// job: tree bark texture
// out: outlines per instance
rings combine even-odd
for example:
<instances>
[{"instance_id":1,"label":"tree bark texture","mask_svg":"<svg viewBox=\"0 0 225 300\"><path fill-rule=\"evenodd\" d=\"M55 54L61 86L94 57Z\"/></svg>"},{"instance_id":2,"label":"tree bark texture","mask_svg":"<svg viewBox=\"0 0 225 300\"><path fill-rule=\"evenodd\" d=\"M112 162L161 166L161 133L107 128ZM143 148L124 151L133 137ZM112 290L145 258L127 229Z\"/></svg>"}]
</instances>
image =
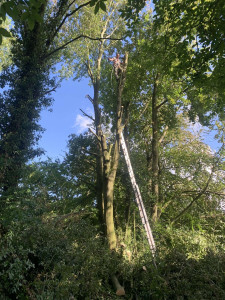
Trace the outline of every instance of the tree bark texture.
<instances>
[{"instance_id":1,"label":"tree bark texture","mask_svg":"<svg viewBox=\"0 0 225 300\"><path fill-rule=\"evenodd\" d=\"M104 228L104 222L105 224L104 217L104 210L105 210L104 205L104 201L103 180L103 156L101 144L101 137L102 133L101 124L101 112L99 106L98 100L99 90L99 79L97 79L94 85L94 97L93 102L95 117L95 121L96 135L98 140L97 145L96 169L97 175L97 187L96 185L97 193L97 204L99 215L99 219L100 223Z\"/></svg>"},{"instance_id":2,"label":"tree bark texture","mask_svg":"<svg viewBox=\"0 0 225 300\"><path fill-rule=\"evenodd\" d=\"M114 222L113 206L114 196L114 187L117 169L118 169L119 159L120 146L121 134L123 128L122 123L122 95L125 83L126 77L126 71L128 60L128 53L126 53L125 58L124 65L118 80L117 89L117 104L116 119L117 117L116 124L116 140L114 146L113 156L111 158L111 147L107 147L105 136L102 136L103 162L104 160L104 172L105 194L105 217L107 232L107 237L110 249L112 250L116 249L116 245L117 241L116 236Z\"/></svg>"},{"instance_id":3,"label":"tree bark texture","mask_svg":"<svg viewBox=\"0 0 225 300\"><path fill-rule=\"evenodd\" d=\"M152 194L154 203L153 208L152 219L154 223L157 220L158 216L158 212L159 192L159 142L158 123L158 119L157 98L157 91L158 79L158 75L157 75L154 82L152 98Z\"/></svg>"}]
</instances>

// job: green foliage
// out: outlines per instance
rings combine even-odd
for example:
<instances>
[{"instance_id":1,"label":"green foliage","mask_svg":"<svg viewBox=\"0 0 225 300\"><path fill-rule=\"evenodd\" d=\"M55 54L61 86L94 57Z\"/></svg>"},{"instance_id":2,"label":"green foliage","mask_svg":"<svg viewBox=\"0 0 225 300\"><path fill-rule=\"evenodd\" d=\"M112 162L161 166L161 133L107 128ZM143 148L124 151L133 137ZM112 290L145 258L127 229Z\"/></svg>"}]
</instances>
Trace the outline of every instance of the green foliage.
<instances>
[{"instance_id":1,"label":"green foliage","mask_svg":"<svg viewBox=\"0 0 225 300\"><path fill-rule=\"evenodd\" d=\"M15 21L17 21L20 19L27 22L28 26L30 30L33 30L36 21L37 22L42 22L42 18L39 14L39 10L41 6L45 3L46 3L46 0L32 0L28 1L20 0L12 0L8 1L4 1L1 5L0 10L0 24L4 21L5 21L7 15ZM3 28L0 28L0 46L2 42L2 36L6 37L10 37L11 35L9 31Z\"/></svg>"},{"instance_id":2,"label":"green foliage","mask_svg":"<svg viewBox=\"0 0 225 300\"><path fill-rule=\"evenodd\" d=\"M225 294L224 285L225 278L224 275L224 246L222 241L219 241L216 235L212 235L205 232L197 231L191 231L184 227L178 230L170 227L165 228L163 223L155 228L155 234L157 237L157 269L153 269L151 257L143 247L139 250L134 263L133 276L134 289L141 299L197 299L223 299Z\"/></svg>"},{"instance_id":3,"label":"green foliage","mask_svg":"<svg viewBox=\"0 0 225 300\"><path fill-rule=\"evenodd\" d=\"M190 231L184 228L176 230L169 227L166 229L161 228L159 231L162 240L160 252L159 266L160 274L163 269L163 271L166 287L166 291L167 299L172 299L175 297L188 297L188 299L195 299L196 297L200 299L215 299L224 297L224 290L223 286L225 278L222 274L223 273L224 255L224 245L218 240L217 236L206 232L198 231Z\"/></svg>"},{"instance_id":4,"label":"green foliage","mask_svg":"<svg viewBox=\"0 0 225 300\"><path fill-rule=\"evenodd\" d=\"M145 1L143 0L138 0L134 1L132 0L128 0L125 7L122 10L121 8L121 13L122 17L124 17L128 22L128 24L133 23L132 25L136 24L135 21L137 21L139 16L140 11L145 7Z\"/></svg>"},{"instance_id":5,"label":"green foliage","mask_svg":"<svg viewBox=\"0 0 225 300\"><path fill-rule=\"evenodd\" d=\"M106 1L107 12L100 11L96 14L93 14L93 9L90 7L85 7L84 11L79 13L79 22L77 22L77 18L71 17L69 23L62 31L59 37L59 41L70 40L74 38L74 36L84 35L90 37L92 39L85 38L80 39L75 43L70 44L66 49L63 49L61 59L62 63L62 67L59 74L64 78L71 77L76 80L86 77L90 79L92 84L96 82L97 78L100 78L101 70L101 61L104 56L107 55L107 51L113 54L115 46L116 48L122 43L119 41L111 41L110 38L122 38L125 28L124 22L120 17L118 11L118 7L122 7L125 1L121 0L119 1ZM96 3L95 10L97 10L103 6L105 1L96 1L92 4ZM97 38L108 38L100 40ZM91 40L94 38L98 40Z\"/></svg>"},{"instance_id":6,"label":"green foliage","mask_svg":"<svg viewBox=\"0 0 225 300\"><path fill-rule=\"evenodd\" d=\"M12 62L10 55L11 53L11 39L2 37L2 42L0 48L0 72L2 72L2 69L9 66ZM5 18L7 19L2 23L3 28L0 28L5 31L5 30L9 30L11 26L11 22L9 18ZM1 36L0 38L1 40Z\"/></svg>"},{"instance_id":7,"label":"green foliage","mask_svg":"<svg viewBox=\"0 0 225 300\"><path fill-rule=\"evenodd\" d=\"M33 252L29 249L28 249L21 244L20 245L16 244L16 238L13 231L9 231L5 237L1 239L0 244L0 277L1 281L0 286L0 292L2 296L4 293L9 296L20 294L22 296L25 291L24 289L27 282L27 278L26 275L35 267L29 258L29 254Z\"/></svg>"},{"instance_id":8,"label":"green foliage","mask_svg":"<svg viewBox=\"0 0 225 300\"><path fill-rule=\"evenodd\" d=\"M96 200L96 178L95 167L96 169L95 160L97 152L95 141L93 137L89 134L79 135L80 136L71 135L68 143L68 152L65 159L65 163L68 169L69 173L72 178L76 178L75 183L77 190L78 197L81 205L93 205Z\"/></svg>"},{"instance_id":9,"label":"green foliage","mask_svg":"<svg viewBox=\"0 0 225 300\"><path fill-rule=\"evenodd\" d=\"M198 95L190 98L192 103L193 111L197 111L201 116L204 112L205 106L211 114L215 113L223 117L224 106L222 100L224 97L224 55L225 51L224 42L224 27L225 5L223 0L217 1L213 0L205 1L179 1L154 1L155 7L155 24L157 28L165 28L165 38L168 42L168 46L172 49L173 55L182 59L175 69L186 70L187 74L186 79L188 83L188 88L194 86ZM205 99L203 102L198 99L201 93Z\"/></svg>"},{"instance_id":10,"label":"green foliage","mask_svg":"<svg viewBox=\"0 0 225 300\"><path fill-rule=\"evenodd\" d=\"M104 2L108 1L106 0L91 0L90 4L90 8L91 7L95 6L95 11L94 9L95 14L97 14L100 8L105 12L106 12L106 6Z\"/></svg>"},{"instance_id":11,"label":"green foliage","mask_svg":"<svg viewBox=\"0 0 225 300\"><path fill-rule=\"evenodd\" d=\"M73 207L66 199L61 199L61 192L56 192L53 182L65 188L64 193L67 189L79 194L78 186L70 184L70 179L67 168L58 161L52 162L48 161L31 165L27 170L19 191L10 196L14 198L1 213L1 251L0 260L1 294L7 298L13 297L17 299L35 298L40 299L66 299L73 296L78 299L117 299L111 284L111 275L116 273L120 281L124 285L126 292L126 298L137 295L142 299L170 299L186 297L192 299L192 295L198 295L198 299L215 299L224 297L224 236L224 215L219 213L217 207L205 218L196 218L196 223L177 223L175 227L168 226L167 220L163 218L155 225L154 234L157 243L156 270L153 264L146 239L141 224L135 203L131 203L129 221L124 225L124 213L128 207L124 200L128 195L130 187L123 169L119 171L115 192L117 204L115 208L118 237L118 253L110 253L105 239L98 230L96 209L91 205L81 208L80 202L74 199ZM70 151L71 156L77 150L75 146L80 144L80 149L89 140L79 137L71 139L70 144L74 146ZM74 159L79 161L79 156L75 155ZM80 166L75 164L78 171Z\"/></svg>"},{"instance_id":12,"label":"green foliage","mask_svg":"<svg viewBox=\"0 0 225 300\"><path fill-rule=\"evenodd\" d=\"M43 57L46 50L46 46L44 38L46 37L46 27L40 23L36 23L36 27L31 30L25 20L18 19L15 23L13 47L12 48L12 66L7 68L1 73L0 80L0 85L2 89L0 99L0 134L1 138L0 143L1 174L0 179L0 188L1 192L15 187L21 175L24 163L41 152L33 147L38 139L41 129L38 123L40 110L50 104L51 100L45 93L54 86L54 80L49 78L49 73L50 65L43 61ZM44 8L38 6L42 20L44 16Z\"/></svg>"},{"instance_id":13,"label":"green foliage","mask_svg":"<svg viewBox=\"0 0 225 300\"><path fill-rule=\"evenodd\" d=\"M1 249L0 262L1 270L0 274L1 282L0 290L2 295L13 297L17 299L25 299L31 297L40 297L40 299L51 297L55 299L69 298L71 295L80 299L103 299L106 297L113 299L113 293L109 283L112 272L121 272L122 266L120 262L120 258L116 255L112 256L105 241L99 234L97 229L92 224L92 216L89 220L81 211L75 211L71 214L61 215L51 213L54 208L55 204L46 203L46 201L41 202L20 200L20 208L24 207L22 211L14 206L6 210L8 226L4 221L4 227L7 228L7 232L1 240ZM25 193L21 196L26 197Z\"/></svg>"}]
</instances>

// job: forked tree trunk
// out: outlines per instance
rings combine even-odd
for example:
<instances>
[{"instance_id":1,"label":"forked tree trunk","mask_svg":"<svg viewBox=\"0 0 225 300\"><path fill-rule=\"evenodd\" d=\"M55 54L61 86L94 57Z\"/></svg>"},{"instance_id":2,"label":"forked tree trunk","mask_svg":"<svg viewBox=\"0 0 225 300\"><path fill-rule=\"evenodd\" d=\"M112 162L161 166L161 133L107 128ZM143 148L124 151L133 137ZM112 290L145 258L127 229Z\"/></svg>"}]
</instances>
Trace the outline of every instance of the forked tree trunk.
<instances>
[{"instance_id":1,"label":"forked tree trunk","mask_svg":"<svg viewBox=\"0 0 225 300\"><path fill-rule=\"evenodd\" d=\"M117 242L114 223L113 203L114 197L114 186L116 177L116 173L118 168L120 147L121 133L123 128L122 123L122 95L125 83L126 77L126 71L128 60L128 52L125 55L124 65L118 80L117 93L117 107L116 118L117 116L116 125L116 139L113 151L113 155L111 158L111 151L112 147L107 147L105 136L102 136L103 162L104 160L104 172L105 194L105 218L107 233L107 237L110 249L112 250L116 249Z\"/></svg>"}]
</instances>

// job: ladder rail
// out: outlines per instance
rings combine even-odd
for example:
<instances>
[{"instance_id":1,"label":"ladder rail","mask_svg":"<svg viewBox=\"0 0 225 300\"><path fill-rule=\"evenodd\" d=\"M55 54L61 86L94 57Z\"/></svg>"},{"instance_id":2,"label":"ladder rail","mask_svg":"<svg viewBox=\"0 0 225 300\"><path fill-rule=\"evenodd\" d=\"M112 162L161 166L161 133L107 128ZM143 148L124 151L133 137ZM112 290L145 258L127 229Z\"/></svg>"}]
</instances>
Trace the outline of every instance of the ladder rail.
<instances>
[{"instance_id":1,"label":"ladder rail","mask_svg":"<svg viewBox=\"0 0 225 300\"><path fill-rule=\"evenodd\" d=\"M150 249L153 256L154 258L156 250L156 247L154 239L147 215L142 198L139 188L136 182L133 170L128 152L123 133L121 133L121 144L124 154L125 160L127 165L128 171L133 189L134 191L135 197L138 207L142 223L145 229L146 234Z\"/></svg>"}]
</instances>

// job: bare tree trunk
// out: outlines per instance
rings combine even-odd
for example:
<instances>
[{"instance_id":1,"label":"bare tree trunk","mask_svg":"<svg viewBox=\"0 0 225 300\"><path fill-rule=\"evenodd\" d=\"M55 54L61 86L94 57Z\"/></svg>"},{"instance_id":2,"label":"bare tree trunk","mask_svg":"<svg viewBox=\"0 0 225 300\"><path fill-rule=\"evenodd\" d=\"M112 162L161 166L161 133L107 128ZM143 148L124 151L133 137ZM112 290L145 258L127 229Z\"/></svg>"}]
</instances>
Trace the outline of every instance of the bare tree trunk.
<instances>
[{"instance_id":1,"label":"bare tree trunk","mask_svg":"<svg viewBox=\"0 0 225 300\"><path fill-rule=\"evenodd\" d=\"M152 99L152 189L153 201L154 201L152 217L153 222L157 221L158 216L158 212L159 192L159 142L158 123L158 119L157 98L157 91L158 79L158 75L157 75L154 83Z\"/></svg>"},{"instance_id":2,"label":"bare tree trunk","mask_svg":"<svg viewBox=\"0 0 225 300\"><path fill-rule=\"evenodd\" d=\"M101 137L102 133L101 124L101 112L99 106L98 100L99 92L99 78L97 78L95 84L93 85L94 87L94 96L93 103L95 115L95 121L96 135L98 139L97 148L96 166L97 178L97 182L96 186L97 192L97 204L99 215L99 219L100 223L104 228L104 222L105 224L104 217L104 210L105 210L104 206L104 202L103 181L103 156L101 144Z\"/></svg>"},{"instance_id":3,"label":"bare tree trunk","mask_svg":"<svg viewBox=\"0 0 225 300\"><path fill-rule=\"evenodd\" d=\"M94 108L95 122L95 128L97 140L97 149L96 166L97 184L96 182L97 205L98 210L99 214L99 221L103 228L104 231L105 223L104 214L105 209L104 205L103 176L103 156L101 142L102 131L101 116L101 110L99 106L99 90L101 75L101 64L104 47L103 41L100 41L97 62L97 71L95 77L91 69L90 62L91 61L87 60L86 65L88 73L93 85L94 91L94 95L93 100L89 95L88 98L92 103ZM102 35L105 33L103 29Z\"/></svg>"}]
</instances>

